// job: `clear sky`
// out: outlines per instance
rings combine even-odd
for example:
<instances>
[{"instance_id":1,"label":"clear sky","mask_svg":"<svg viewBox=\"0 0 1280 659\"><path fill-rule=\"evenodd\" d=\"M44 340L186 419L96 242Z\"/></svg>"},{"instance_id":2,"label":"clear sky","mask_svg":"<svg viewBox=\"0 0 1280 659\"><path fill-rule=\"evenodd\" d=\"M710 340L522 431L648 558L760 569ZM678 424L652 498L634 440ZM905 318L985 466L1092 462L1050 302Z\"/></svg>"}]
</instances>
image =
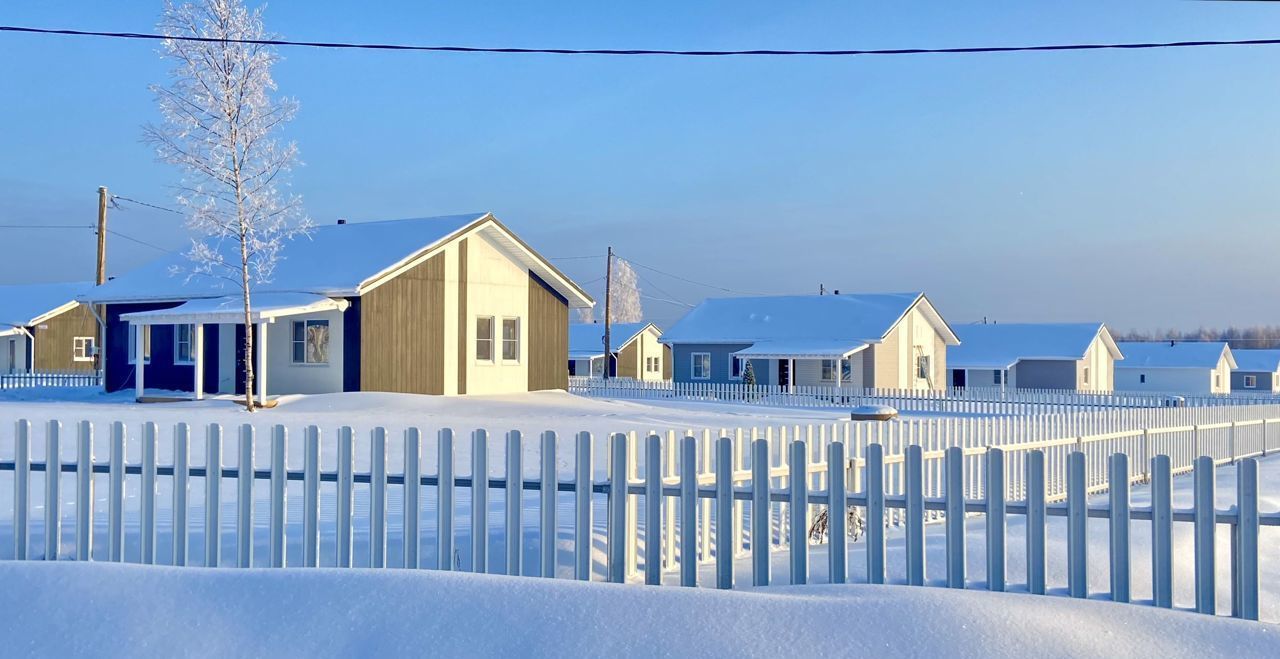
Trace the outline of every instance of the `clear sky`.
<instances>
[{"instance_id":1,"label":"clear sky","mask_svg":"<svg viewBox=\"0 0 1280 659\"><path fill-rule=\"evenodd\" d=\"M925 290L949 320L1103 320L1120 329L1280 322L1277 208L1280 201L1280 46L1164 50L842 58L630 58L392 53L287 49L275 75L283 93L297 97L302 109L289 131L306 161L293 178L314 221L382 219L490 210L551 258L603 254L607 244L637 263L739 292L816 293L819 284L847 291ZM1272 3L1190 2L957 3L601 2L277 2L267 7L267 27L286 38L464 45L712 49L933 47L1088 42L1280 37L1280 7ZM91 224L97 189L168 206L178 172L155 161L139 127L158 118L147 84L164 81L167 67L151 43L0 33L0 223ZM91 230L0 230L0 283L92 278L94 240ZM152 32L161 2L16 2L0 4L0 24ZM131 206L111 213L112 228L162 247L181 250L187 239L176 215ZM645 295L691 303L725 292L640 269ZM108 270L115 275L156 256L158 251L111 236ZM603 258L557 261L599 298ZM678 319L684 307L648 299L645 308L659 323Z\"/></svg>"}]
</instances>

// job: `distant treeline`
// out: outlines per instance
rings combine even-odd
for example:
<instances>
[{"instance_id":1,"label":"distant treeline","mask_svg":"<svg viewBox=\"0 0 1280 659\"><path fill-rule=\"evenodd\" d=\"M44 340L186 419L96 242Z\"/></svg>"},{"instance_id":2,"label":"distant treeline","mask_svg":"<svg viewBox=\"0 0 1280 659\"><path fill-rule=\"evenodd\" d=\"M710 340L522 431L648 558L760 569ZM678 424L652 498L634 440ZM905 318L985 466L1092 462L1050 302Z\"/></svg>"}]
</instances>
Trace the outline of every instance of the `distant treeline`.
<instances>
[{"instance_id":1,"label":"distant treeline","mask_svg":"<svg viewBox=\"0 0 1280 659\"><path fill-rule=\"evenodd\" d=\"M1280 326L1268 326L1241 327L1230 327L1224 330L1213 328L1200 328L1196 330L1166 330L1144 331L1133 330L1116 336L1117 341L1226 341L1234 349L1259 349L1280 348Z\"/></svg>"}]
</instances>

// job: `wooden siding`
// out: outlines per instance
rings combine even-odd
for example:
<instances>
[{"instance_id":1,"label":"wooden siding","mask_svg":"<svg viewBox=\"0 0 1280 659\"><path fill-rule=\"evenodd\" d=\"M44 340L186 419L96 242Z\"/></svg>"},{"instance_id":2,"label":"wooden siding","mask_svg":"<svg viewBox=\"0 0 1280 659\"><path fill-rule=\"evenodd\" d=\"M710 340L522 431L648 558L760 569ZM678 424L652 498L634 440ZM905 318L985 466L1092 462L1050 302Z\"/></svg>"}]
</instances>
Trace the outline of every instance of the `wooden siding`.
<instances>
[{"instance_id":1,"label":"wooden siding","mask_svg":"<svg viewBox=\"0 0 1280 659\"><path fill-rule=\"evenodd\" d=\"M458 323L457 338L457 371L458 375L457 394L467 394L468 350L468 330L470 325L467 307L468 280L468 238L460 240L457 248L458 268L458 308L457 315Z\"/></svg>"},{"instance_id":2,"label":"wooden siding","mask_svg":"<svg viewBox=\"0 0 1280 659\"><path fill-rule=\"evenodd\" d=\"M529 391L568 388L568 370L567 366L569 317L567 300L561 297L535 275L530 272L528 307L529 311L528 334L528 387Z\"/></svg>"},{"instance_id":3,"label":"wooden siding","mask_svg":"<svg viewBox=\"0 0 1280 659\"><path fill-rule=\"evenodd\" d=\"M363 295L361 301L361 329L360 358L361 390L443 395L444 361L445 357L444 324L445 256L439 254L401 274Z\"/></svg>"},{"instance_id":4,"label":"wooden siding","mask_svg":"<svg viewBox=\"0 0 1280 659\"><path fill-rule=\"evenodd\" d=\"M33 363L35 371L80 371L91 372L95 369L92 361L74 361L74 337L93 337L96 345L98 338L97 324L88 305L79 304L72 309L47 320L33 328L35 339L35 351Z\"/></svg>"},{"instance_id":5,"label":"wooden siding","mask_svg":"<svg viewBox=\"0 0 1280 659\"><path fill-rule=\"evenodd\" d=\"M673 376L673 352L671 346L667 345L663 345L663 360L662 364L663 378L666 380L671 380ZM758 375L756 379L760 379Z\"/></svg>"},{"instance_id":6,"label":"wooden siding","mask_svg":"<svg viewBox=\"0 0 1280 659\"><path fill-rule=\"evenodd\" d=\"M879 388L895 389L901 387L899 378L901 358L900 345L902 330L901 324L889 333L881 343L870 346L875 361L874 372L874 387Z\"/></svg>"},{"instance_id":7,"label":"wooden siding","mask_svg":"<svg viewBox=\"0 0 1280 659\"><path fill-rule=\"evenodd\" d=\"M617 368L617 377L624 378L634 378L639 379L641 374L637 366L639 359L639 347L642 342L638 340L630 343L619 352Z\"/></svg>"}]
</instances>

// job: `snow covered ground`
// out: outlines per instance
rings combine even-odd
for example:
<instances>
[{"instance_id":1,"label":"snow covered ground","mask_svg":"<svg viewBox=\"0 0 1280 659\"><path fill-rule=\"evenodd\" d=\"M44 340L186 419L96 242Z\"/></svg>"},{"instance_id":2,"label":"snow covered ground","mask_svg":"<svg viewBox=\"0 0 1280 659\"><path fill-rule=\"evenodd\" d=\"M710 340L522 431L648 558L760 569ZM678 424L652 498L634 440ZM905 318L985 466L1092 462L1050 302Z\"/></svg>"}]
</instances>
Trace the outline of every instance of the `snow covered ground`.
<instances>
[{"instance_id":1,"label":"snow covered ground","mask_svg":"<svg viewBox=\"0 0 1280 659\"><path fill-rule=\"evenodd\" d=\"M1280 644L1280 627L1101 602L929 588L854 586L775 587L747 592L631 586L539 579L393 570L216 570L63 563L0 563L0 635L14 655L71 656L374 656L378 655L491 656L790 656L1019 657L1156 656L1165 659L1212 656L1273 657Z\"/></svg>"}]
</instances>

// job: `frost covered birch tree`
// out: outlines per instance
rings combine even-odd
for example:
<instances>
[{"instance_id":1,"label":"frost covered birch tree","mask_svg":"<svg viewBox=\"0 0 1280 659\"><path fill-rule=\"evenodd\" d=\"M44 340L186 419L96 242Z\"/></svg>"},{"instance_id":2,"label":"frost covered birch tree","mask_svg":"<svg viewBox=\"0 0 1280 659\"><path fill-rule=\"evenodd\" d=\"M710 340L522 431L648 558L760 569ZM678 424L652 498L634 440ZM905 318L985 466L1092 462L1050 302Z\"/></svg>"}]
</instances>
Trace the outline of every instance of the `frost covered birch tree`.
<instances>
[{"instance_id":1,"label":"frost covered birch tree","mask_svg":"<svg viewBox=\"0 0 1280 659\"><path fill-rule=\"evenodd\" d=\"M202 275L228 280L242 294L245 328L245 407L254 410L255 373L252 356L255 339L251 317L251 286L269 281L286 240L297 233L306 233L310 225L302 212L300 198L281 191L288 173L298 160L296 144L278 140L279 130L296 114L296 101L273 96L277 88L270 71L279 58L273 48L252 41L272 38L264 29L261 8L250 10L239 0L200 0L181 4L167 2L158 29L169 38L162 42L162 56L174 64L168 85L152 85L164 122L145 127L145 140L156 148L158 158L183 170L177 203L184 209L188 228L200 236L191 242L189 276ZM175 37L196 37L201 41L180 40Z\"/></svg>"},{"instance_id":2,"label":"frost covered birch tree","mask_svg":"<svg viewBox=\"0 0 1280 659\"><path fill-rule=\"evenodd\" d=\"M643 313L637 276L629 263L623 259L615 257L613 261L609 303L610 323L629 323L640 322L643 318Z\"/></svg>"}]
</instances>

